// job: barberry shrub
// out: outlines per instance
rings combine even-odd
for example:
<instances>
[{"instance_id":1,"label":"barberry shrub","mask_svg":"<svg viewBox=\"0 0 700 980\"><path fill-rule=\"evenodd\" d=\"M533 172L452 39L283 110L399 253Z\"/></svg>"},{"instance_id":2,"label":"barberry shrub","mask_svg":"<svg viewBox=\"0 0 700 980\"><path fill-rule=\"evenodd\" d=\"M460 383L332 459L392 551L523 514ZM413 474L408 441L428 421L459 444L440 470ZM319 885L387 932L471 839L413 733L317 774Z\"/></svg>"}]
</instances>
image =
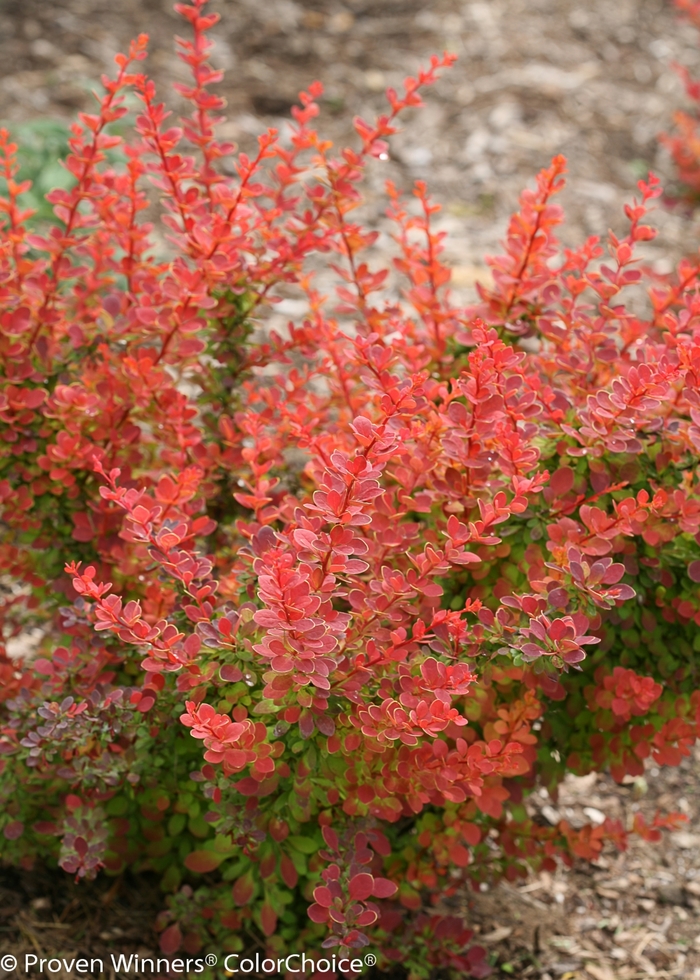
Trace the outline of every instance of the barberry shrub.
<instances>
[{"instance_id":1,"label":"barberry shrub","mask_svg":"<svg viewBox=\"0 0 700 980\"><path fill-rule=\"evenodd\" d=\"M168 906L157 922L162 950L245 949L255 934L272 955L326 947L329 956L371 945L383 967L400 962L413 978L440 968L477 978L489 972L486 955L445 902L461 888L599 856L605 844L624 848L630 831L654 841L677 817L660 815L651 823L541 826L524 804L535 787L555 791L564 775L609 770L617 781L643 773L645 760L676 766L698 736L700 623L700 265L684 259L672 275L656 277L639 265L638 247L655 235L645 218L661 188L651 176L626 210L627 232L561 251L556 239L565 161L557 156L522 196L501 256L490 260L493 282L468 309L453 304L433 204L421 182L408 202L390 184L387 209L396 229L393 264L375 258L376 235L355 220L363 174L385 156L396 118L452 58L435 59L373 124L357 119L358 148L337 151L312 128L321 86L302 94L289 133L262 135L256 158L239 153L214 135L222 102L209 88L221 78L208 65L206 0L177 5L194 36L178 44L193 81L179 88L192 113L175 125L140 68L147 39L134 42L92 113L73 124L66 167L74 180L48 194L55 222L30 228L10 136L2 132L1 354L3 633L6 643L31 633L38 648L31 658L1 655L0 788L3 858L13 862L55 861L76 879L131 870L161 874ZM141 104L129 136L127 131L127 91ZM301 312L282 329L276 303Z\"/></svg>"}]
</instances>

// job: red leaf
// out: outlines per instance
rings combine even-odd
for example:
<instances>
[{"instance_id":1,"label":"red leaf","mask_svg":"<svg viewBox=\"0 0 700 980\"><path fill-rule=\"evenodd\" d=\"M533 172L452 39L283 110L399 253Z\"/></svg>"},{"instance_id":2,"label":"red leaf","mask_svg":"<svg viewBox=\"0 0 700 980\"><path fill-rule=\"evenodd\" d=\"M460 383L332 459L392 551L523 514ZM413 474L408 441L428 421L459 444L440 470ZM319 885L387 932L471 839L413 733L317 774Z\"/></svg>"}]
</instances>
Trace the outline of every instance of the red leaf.
<instances>
[{"instance_id":1,"label":"red leaf","mask_svg":"<svg viewBox=\"0 0 700 980\"><path fill-rule=\"evenodd\" d=\"M328 910L325 908L317 904L312 904L308 909L308 915L311 920L317 923L322 923L327 921L328 917Z\"/></svg>"},{"instance_id":2,"label":"red leaf","mask_svg":"<svg viewBox=\"0 0 700 980\"><path fill-rule=\"evenodd\" d=\"M350 898L356 901L361 901L367 899L373 894L374 882L373 876L368 873L362 872L355 875L349 882L349 892Z\"/></svg>"},{"instance_id":3,"label":"red leaf","mask_svg":"<svg viewBox=\"0 0 700 980\"><path fill-rule=\"evenodd\" d=\"M356 918L355 923L357 926L364 927L374 924L378 918L377 912L373 909L368 909L363 910Z\"/></svg>"},{"instance_id":4,"label":"red leaf","mask_svg":"<svg viewBox=\"0 0 700 980\"><path fill-rule=\"evenodd\" d=\"M249 870L236 880L232 889L232 896L235 903L240 906L247 905L252 899L254 892L254 880L252 872Z\"/></svg>"},{"instance_id":5,"label":"red leaf","mask_svg":"<svg viewBox=\"0 0 700 980\"><path fill-rule=\"evenodd\" d=\"M32 828L35 833L42 835L55 835L61 832L55 823L45 821L40 821L35 823Z\"/></svg>"},{"instance_id":6,"label":"red leaf","mask_svg":"<svg viewBox=\"0 0 700 980\"><path fill-rule=\"evenodd\" d=\"M555 471L551 477L549 485L555 496L558 497L562 496L572 489L574 482L574 472L571 467L565 466Z\"/></svg>"},{"instance_id":7,"label":"red leaf","mask_svg":"<svg viewBox=\"0 0 700 980\"><path fill-rule=\"evenodd\" d=\"M261 878L265 879L270 877L274 873L276 866L276 855L271 851L261 859L259 864L260 874Z\"/></svg>"},{"instance_id":8,"label":"red leaf","mask_svg":"<svg viewBox=\"0 0 700 980\"><path fill-rule=\"evenodd\" d=\"M282 855L280 862L280 873L283 880L287 887L291 889L296 887L298 880L298 873L292 861L288 855Z\"/></svg>"},{"instance_id":9,"label":"red leaf","mask_svg":"<svg viewBox=\"0 0 700 980\"><path fill-rule=\"evenodd\" d=\"M372 894L376 898L384 899L389 898L396 894L398 890L398 886L388 879L380 877L374 878Z\"/></svg>"},{"instance_id":10,"label":"red leaf","mask_svg":"<svg viewBox=\"0 0 700 980\"><path fill-rule=\"evenodd\" d=\"M402 884L399 890L399 900L402 906L413 911L420 909L421 905L421 898L419 893L408 885Z\"/></svg>"},{"instance_id":11,"label":"red leaf","mask_svg":"<svg viewBox=\"0 0 700 980\"><path fill-rule=\"evenodd\" d=\"M181 948L182 942L182 933L178 924L174 923L163 931L160 937L159 943L161 951L167 955L171 955L175 953Z\"/></svg>"},{"instance_id":12,"label":"red leaf","mask_svg":"<svg viewBox=\"0 0 700 980\"><path fill-rule=\"evenodd\" d=\"M21 837L24 831L24 825L21 821L15 820L4 826L3 833L4 837L9 840L15 840Z\"/></svg>"},{"instance_id":13,"label":"red leaf","mask_svg":"<svg viewBox=\"0 0 700 980\"><path fill-rule=\"evenodd\" d=\"M462 824L461 829L462 836L466 843L472 846L476 846L481 840L481 832L478 826L470 823Z\"/></svg>"},{"instance_id":14,"label":"red leaf","mask_svg":"<svg viewBox=\"0 0 700 980\"><path fill-rule=\"evenodd\" d=\"M459 867L466 867L470 862L470 855L468 850L462 845L458 843L453 843L449 850L450 860Z\"/></svg>"},{"instance_id":15,"label":"red leaf","mask_svg":"<svg viewBox=\"0 0 700 980\"><path fill-rule=\"evenodd\" d=\"M326 844L332 851L336 851L339 845L339 840L337 832L330 827L324 826L322 829L322 835Z\"/></svg>"},{"instance_id":16,"label":"red leaf","mask_svg":"<svg viewBox=\"0 0 700 980\"><path fill-rule=\"evenodd\" d=\"M270 903L267 901L262 905L260 914L262 930L265 936L272 936L275 932L277 924L277 915Z\"/></svg>"},{"instance_id":17,"label":"red leaf","mask_svg":"<svg viewBox=\"0 0 700 980\"><path fill-rule=\"evenodd\" d=\"M215 870L221 863L225 856L211 851L202 850L194 851L187 855L184 861L185 866L190 870L197 873L206 873Z\"/></svg>"},{"instance_id":18,"label":"red leaf","mask_svg":"<svg viewBox=\"0 0 700 980\"><path fill-rule=\"evenodd\" d=\"M18 335L28 330L31 324L31 310L27 307L20 307L13 312L9 318L9 324L2 323L11 335Z\"/></svg>"},{"instance_id":19,"label":"red leaf","mask_svg":"<svg viewBox=\"0 0 700 980\"><path fill-rule=\"evenodd\" d=\"M268 828L269 832L274 841L279 842L283 841L289 834L289 828L286 821L273 817L269 820Z\"/></svg>"},{"instance_id":20,"label":"red leaf","mask_svg":"<svg viewBox=\"0 0 700 980\"><path fill-rule=\"evenodd\" d=\"M195 955L202 949L202 941L200 937L197 933L189 932L183 938L183 947L186 952Z\"/></svg>"},{"instance_id":21,"label":"red leaf","mask_svg":"<svg viewBox=\"0 0 700 980\"><path fill-rule=\"evenodd\" d=\"M331 892L326 886L319 886L314 890L313 895L315 902L319 905L325 908L329 908L331 906L333 899Z\"/></svg>"}]
</instances>

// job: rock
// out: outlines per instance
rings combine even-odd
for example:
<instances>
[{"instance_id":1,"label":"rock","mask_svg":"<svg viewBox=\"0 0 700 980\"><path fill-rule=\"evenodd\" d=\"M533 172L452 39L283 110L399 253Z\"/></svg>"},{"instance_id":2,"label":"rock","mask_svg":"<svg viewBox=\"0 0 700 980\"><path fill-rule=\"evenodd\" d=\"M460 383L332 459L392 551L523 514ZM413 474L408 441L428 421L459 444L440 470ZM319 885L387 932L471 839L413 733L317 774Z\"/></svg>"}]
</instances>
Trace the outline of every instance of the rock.
<instances>
[{"instance_id":1,"label":"rock","mask_svg":"<svg viewBox=\"0 0 700 980\"><path fill-rule=\"evenodd\" d=\"M512 927L499 927L487 934L480 936L479 941L487 943L497 943L509 937L513 931Z\"/></svg>"},{"instance_id":2,"label":"rock","mask_svg":"<svg viewBox=\"0 0 700 980\"><path fill-rule=\"evenodd\" d=\"M620 898L620 892L600 885L596 885L596 893L602 897L607 898L612 900L616 900Z\"/></svg>"},{"instance_id":3,"label":"rock","mask_svg":"<svg viewBox=\"0 0 700 980\"><path fill-rule=\"evenodd\" d=\"M588 806L589 807L584 807L583 812L586 817L595 825L600 825L604 823L606 818L605 814L603 812L596 808Z\"/></svg>"},{"instance_id":4,"label":"rock","mask_svg":"<svg viewBox=\"0 0 700 980\"><path fill-rule=\"evenodd\" d=\"M684 905L686 898L683 887L678 882L671 883L660 885L657 890L657 900L665 904L676 905Z\"/></svg>"},{"instance_id":5,"label":"rock","mask_svg":"<svg viewBox=\"0 0 700 980\"><path fill-rule=\"evenodd\" d=\"M609 967L604 964L595 964L587 963L585 967L586 973L595 980L615 980L615 976Z\"/></svg>"},{"instance_id":6,"label":"rock","mask_svg":"<svg viewBox=\"0 0 700 980\"><path fill-rule=\"evenodd\" d=\"M542 815L550 825L555 826L561 821L561 815L557 809L549 805L544 805L541 810Z\"/></svg>"},{"instance_id":7,"label":"rock","mask_svg":"<svg viewBox=\"0 0 700 980\"><path fill-rule=\"evenodd\" d=\"M679 831L672 834L670 839L676 847L686 850L694 850L700 848L700 835L684 831Z\"/></svg>"}]
</instances>

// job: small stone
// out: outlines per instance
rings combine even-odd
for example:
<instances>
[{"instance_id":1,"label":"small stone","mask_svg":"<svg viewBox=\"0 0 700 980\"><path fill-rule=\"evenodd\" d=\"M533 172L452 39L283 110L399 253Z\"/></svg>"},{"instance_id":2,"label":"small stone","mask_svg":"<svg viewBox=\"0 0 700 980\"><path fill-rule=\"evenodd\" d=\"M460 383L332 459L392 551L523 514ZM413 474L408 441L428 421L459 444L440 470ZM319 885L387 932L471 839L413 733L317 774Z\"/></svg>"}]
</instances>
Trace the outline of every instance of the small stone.
<instances>
[{"instance_id":1,"label":"small stone","mask_svg":"<svg viewBox=\"0 0 700 980\"><path fill-rule=\"evenodd\" d=\"M605 814L597 808L592 807L584 807L583 812L593 824L600 825L604 823L606 818Z\"/></svg>"},{"instance_id":2,"label":"small stone","mask_svg":"<svg viewBox=\"0 0 700 980\"><path fill-rule=\"evenodd\" d=\"M480 937L481 942L494 943L499 942L509 937L513 931L512 927L498 927L491 932Z\"/></svg>"},{"instance_id":3,"label":"small stone","mask_svg":"<svg viewBox=\"0 0 700 980\"><path fill-rule=\"evenodd\" d=\"M561 816L558 810L549 805L544 805L541 810L542 815L550 825L555 826L560 822Z\"/></svg>"},{"instance_id":4,"label":"small stone","mask_svg":"<svg viewBox=\"0 0 700 980\"><path fill-rule=\"evenodd\" d=\"M26 19L23 24L23 32L26 38L30 40L34 40L40 36L42 32L42 28L40 23L33 19Z\"/></svg>"},{"instance_id":5,"label":"small stone","mask_svg":"<svg viewBox=\"0 0 700 980\"><path fill-rule=\"evenodd\" d=\"M433 156L431 149L426 146L414 146L404 148L401 154L402 159L410 169L421 169L427 167L431 163Z\"/></svg>"},{"instance_id":6,"label":"small stone","mask_svg":"<svg viewBox=\"0 0 700 980\"><path fill-rule=\"evenodd\" d=\"M685 901L685 894L683 889L680 884L674 882L672 883L660 885L657 890L657 896L659 901L665 904L678 905L683 905Z\"/></svg>"},{"instance_id":7,"label":"small stone","mask_svg":"<svg viewBox=\"0 0 700 980\"><path fill-rule=\"evenodd\" d=\"M348 11L342 11L335 14L330 18L328 26L330 31L333 33L344 33L350 30L354 23L354 15Z\"/></svg>"},{"instance_id":8,"label":"small stone","mask_svg":"<svg viewBox=\"0 0 700 980\"><path fill-rule=\"evenodd\" d=\"M374 69L370 69L364 73L364 81L366 86L370 91L377 92L383 91L387 85L387 81L385 76L381 71Z\"/></svg>"},{"instance_id":9,"label":"small stone","mask_svg":"<svg viewBox=\"0 0 700 980\"><path fill-rule=\"evenodd\" d=\"M322 12L316 11L305 11L302 16L302 25L306 28L312 30L317 30L323 27L325 20L325 16Z\"/></svg>"},{"instance_id":10,"label":"small stone","mask_svg":"<svg viewBox=\"0 0 700 980\"><path fill-rule=\"evenodd\" d=\"M560 977L566 974L570 975L576 972L580 968L581 964L579 960L573 961L564 961L552 964L550 968L554 973L555 975Z\"/></svg>"}]
</instances>

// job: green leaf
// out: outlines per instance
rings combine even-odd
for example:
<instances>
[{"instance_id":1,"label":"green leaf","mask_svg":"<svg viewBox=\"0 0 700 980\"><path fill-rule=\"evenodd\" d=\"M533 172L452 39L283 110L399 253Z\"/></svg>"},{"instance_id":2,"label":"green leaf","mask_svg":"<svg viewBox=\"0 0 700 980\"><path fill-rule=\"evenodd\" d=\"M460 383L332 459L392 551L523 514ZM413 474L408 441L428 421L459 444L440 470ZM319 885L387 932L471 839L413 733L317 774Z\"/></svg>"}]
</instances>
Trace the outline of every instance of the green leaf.
<instances>
[{"instance_id":1,"label":"green leaf","mask_svg":"<svg viewBox=\"0 0 700 980\"><path fill-rule=\"evenodd\" d=\"M173 892L177 890L180 885L182 876L177 864L171 863L162 878L160 884L162 889L167 892Z\"/></svg>"},{"instance_id":2,"label":"green leaf","mask_svg":"<svg viewBox=\"0 0 700 980\"><path fill-rule=\"evenodd\" d=\"M177 813L170 817L168 824L168 832L171 837L177 837L185 828L187 821L185 814Z\"/></svg>"},{"instance_id":3,"label":"green leaf","mask_svg":"<svg viewBox=\"0 0 700 980\"><path fill-rule=\"evenodd\" d=\"M289 844L301 853L309 855L317 852L322 845L314 839L301 836L292 835L288 838Z\"/></svg>"},{"instance_id":4,"label":"green leaf","mask_svg":"<svg viewBox=\"0 0 700 980\"><path fill-rule=\"evenodd\" d=\"M106 806L106 812L111 816L120 816L126 813L129 809L129 800L123 796L116 796L109 801Z\"/></svg>"},{"instance_id":5,"label":"green leaf","mask_svg":"<svg viewBox=\"0 0 700 980\"><path fill-rule=\"evenodd\" d=\"M274 702L270 699L262 699L252 708L252 714L257 715L269 714L279 712L284 706L283 704Z\"/></svg>"},{"instance_id":6,"label":"green leaf","mask_svg":"<svg viewBox=\"0 0 700 980\"><path fill-rule=\"evenodd\" d=\"M188 829L193 836L201 839L205 839L210 836L211 826L200 816L188 820Z\"/></svg>"}]
</instances>

